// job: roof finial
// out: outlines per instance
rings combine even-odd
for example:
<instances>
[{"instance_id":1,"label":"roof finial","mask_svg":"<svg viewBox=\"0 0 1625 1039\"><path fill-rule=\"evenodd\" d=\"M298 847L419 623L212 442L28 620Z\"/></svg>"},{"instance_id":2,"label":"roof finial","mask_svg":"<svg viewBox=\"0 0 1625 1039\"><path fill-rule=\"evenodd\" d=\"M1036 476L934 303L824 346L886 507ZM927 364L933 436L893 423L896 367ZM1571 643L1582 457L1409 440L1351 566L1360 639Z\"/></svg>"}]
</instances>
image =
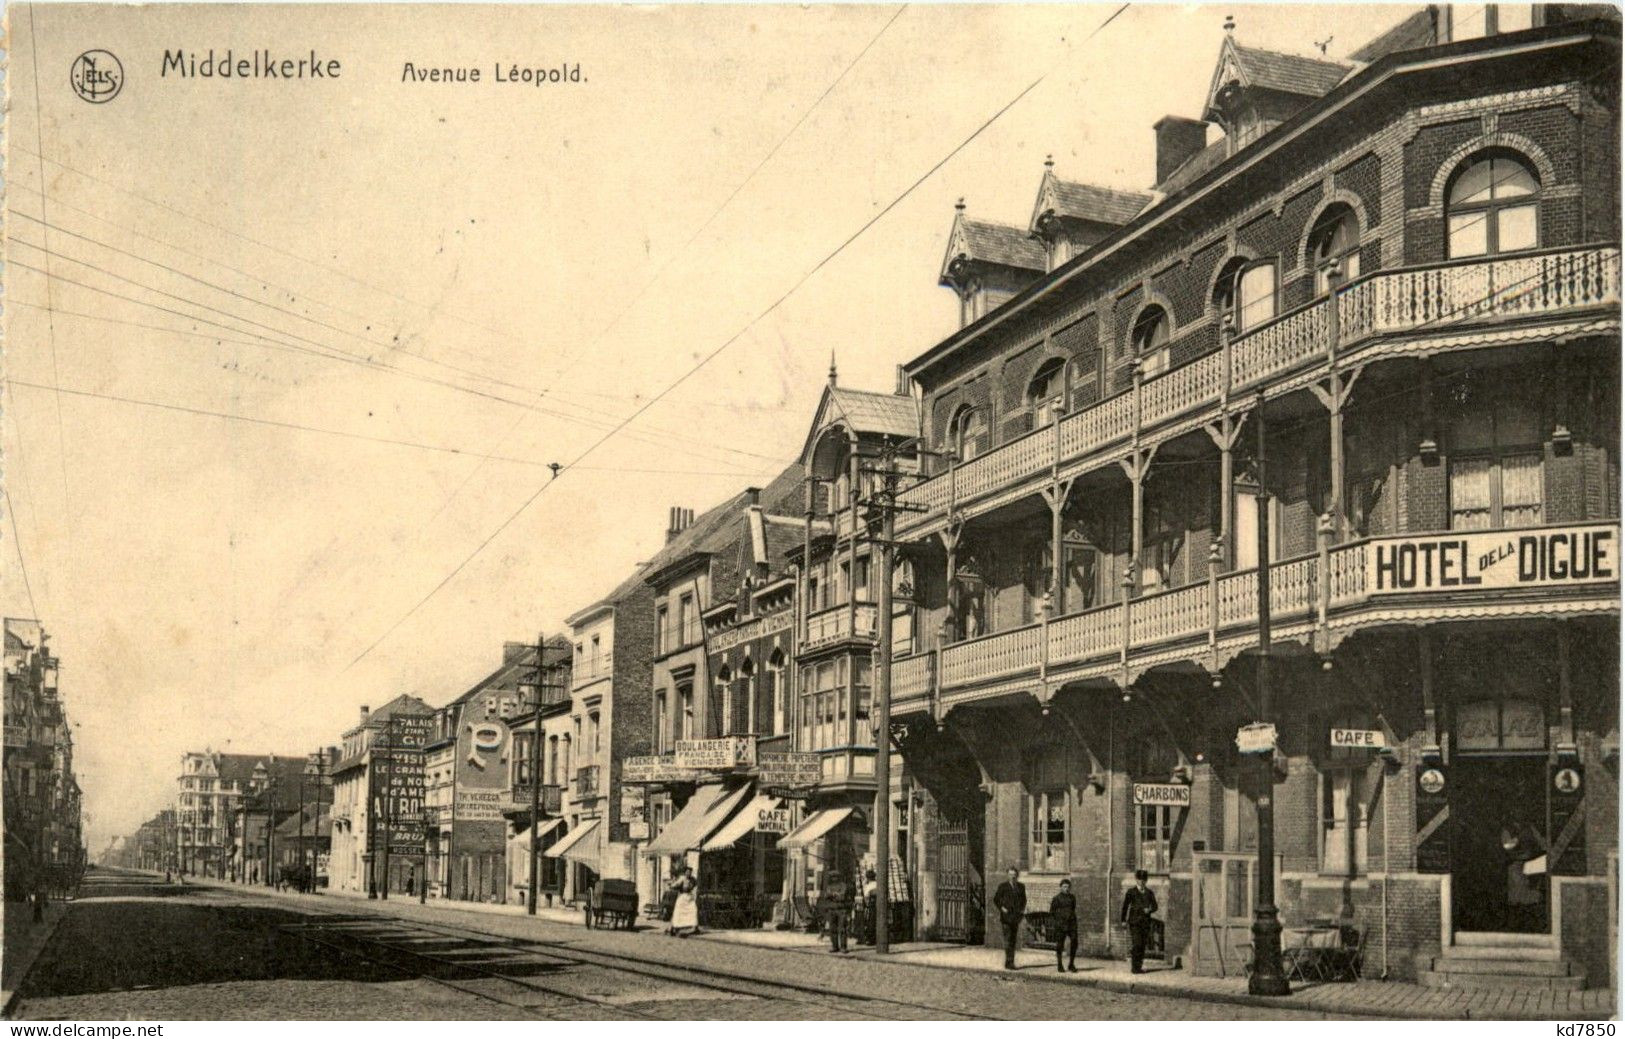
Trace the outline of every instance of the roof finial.
<instances>
[{"instance_id":1,"label":"roof finial","mask_svg":"<svg viewBox=\"0 0 1625 1039\"><path fill-rule=\"evenodd\" d=\"M956 201L955 208L956 212L963 213L966 208L965 198L962 196Z\"/></svg>"},{"instance_id":2,"label":"roof finial","mask_svg":"<svg viewBox=\"0 0 1625 1039\"><path fill-rule=\"evenodd\" d=\"M831 388L837 387L838 378L835 352L832 348L828 378L828 383Z\"/></svg>"},{"instance_id":3,"label":"roof finial","mask_svg":"<svg viewBox=\"0 0 1625 1039\"><path fill-rule=\"evenodd\" d=\"M1044 164L1047 171L1052 171L1055 165L1053 155L1052 153L1047 155Z\"/></svg>"},{"instance_id":4,"label":"roof finial","mask_svg":"<svg viewBox=\"0 0 1625 1039\"><path fill-rule=\"evenodd\" d=\"M1233 35L1236 27L1236 22L1233 15L1227 15L1223 25L1224 30L1228 35Z\"/></svg>"}]
</instances>

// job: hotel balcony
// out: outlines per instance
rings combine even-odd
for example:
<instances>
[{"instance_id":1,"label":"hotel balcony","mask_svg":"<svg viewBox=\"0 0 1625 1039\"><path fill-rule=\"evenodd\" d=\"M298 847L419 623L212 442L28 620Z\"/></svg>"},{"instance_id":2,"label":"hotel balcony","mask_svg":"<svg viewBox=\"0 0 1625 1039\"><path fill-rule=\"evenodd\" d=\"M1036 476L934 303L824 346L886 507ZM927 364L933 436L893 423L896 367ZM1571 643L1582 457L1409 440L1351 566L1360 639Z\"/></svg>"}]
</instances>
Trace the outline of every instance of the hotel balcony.
<instances>
[{"instance_id":1,"label":"hotel balcony","mask_svg":"<svg viewBox=\"0 0 1625 1039\"><path fill-rule=\"evenodd\" d=\"M1274 639L1326 655L1355 629L1382 625L1620 613L1618 522L1514 529L1410 534L1348 543L1270 565L1270 606ZM1090 680L1130 684L1143 670L1186 661L1216 673L1234 656L1257 645L1258 570L1219 574L1215 565L1206 581L996 633L896 660L893 667L893 711L938 714L958 704L1024 691L1040 696L1067 683Z\"/></svg>"},{"instance_id":2,"label":"hotel balcony","mask_svg":"<svg viewBox=\"0 0 1625 1039\"><path fill-rule=\"evenodd\" d=\"M1227 402L1257 396L1278 397L1300 390L1325 373L1330 361L1330 304L1323 297L1234 338L1226 347L1159 375L1137 381L1134 387L912 486L901 497L910 510L898 514L898 536L921 538L943 527L950 511L968 519L1033 493L1054 478L1064 479L1112 463L1134 444L1144 447L1180 436L1216 419ZM1337 365L1345 369L1379 359L1429 355L1454 350L1560 340L1564 335L1619 330L1620 248L1611 245L1538 252L1374 272L1339 288Z\"/></svg>"}]
</instances>

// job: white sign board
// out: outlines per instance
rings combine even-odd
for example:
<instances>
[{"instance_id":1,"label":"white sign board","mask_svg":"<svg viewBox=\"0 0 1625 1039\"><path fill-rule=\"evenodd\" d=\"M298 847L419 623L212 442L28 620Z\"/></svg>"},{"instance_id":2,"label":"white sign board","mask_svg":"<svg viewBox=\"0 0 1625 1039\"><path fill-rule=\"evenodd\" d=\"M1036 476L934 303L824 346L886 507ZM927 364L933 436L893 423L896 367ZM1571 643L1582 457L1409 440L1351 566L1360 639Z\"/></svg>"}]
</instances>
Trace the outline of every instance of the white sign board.
<instances>
[{"instance_id":1,"label":"white sign board","mask_svg":"<svg viewBox=\"0 0 1625 1039\"><path fill-rule=\"evenodd\" d=\"M1382 732L1378 730L1332 728L1330 732L1330 745L1335 748L1370 749L1380 749L1386 746L1386 741Z\"/></svg>"},{"instance_id":2,"label":"white sign board","mask_svg":"<svg viewBox=\"0 0 1625 1039\"><path fill-rule=\"evenodd\" d=\"M798 787L817 786L821 779L821 756L815 752L778 752L761 755L758 774L759 781L766 786Z\"/></svg>"},{"instance_id":3,"label":"white sign board","mask_svg":"<svg viewBox=\"0 0 1625 1039\"><path fill-rule=\"evenodd\" d=\"M503 791L464 790L457 793L455 807L455 817L457 821L503 821L502 809L507 799Z\"/></svg>"},{"instance_id":4,"label":"white sign board","mask_svg":"<svg viewBox=\"0 0 1625 1039\"><path fill-rule=\"evenodd\" d=\"M1461 588L1493 589L1610 583L1619 581L1619 531L1617 525L1593 525L1514 532L1467 532L1444 535L1379 539L1371 542L1366 555L1366 586L1371 594L1401 594Z\"/></svg>"},{"instance_id":5,"label":"white sign board","mask_svg":"<svg viewBox=\"0 0 1625 1039\"><path fill-rule=\"evenodd\" d=\"M628 823L628 838L634 840L645 840L649 838L650 834L650 824L645 820L636 820Z\"/></svg>"},{"instance_id":6,"label":"white sign board","mask_svg":"<svg viewBox=\"0 0 1625 1039\"><path fill-rule=\"evenodd\" d=\"M1277 734L1275 725L1267 723L1254 723L1238 729L1236 740L1238 751L1245 754L1257 753L1262 754L1273 752L1276 746Z\"/></svg>"},{"instance_id":7,"label":"white sign board","mask_svg":"<svg viewBox=\"0 0 1625 1039\"><path fill-rule=\"evenodd\" d=\"M626 784L695 781L702 775L699 769L678 767L670 754L649 756L635 756L625 759L622 764L621 781Z\"/></svg>"},{"instance_id":8,"label":"white sign board","mask_svg":"<svg viewBox=\"0 0 1625 1039\"><path fill-rule=\"evenodd\" d=\"M785 808L758 809L755 829L759 832L782 834L788 833L790 829L790 810Z\"/></svg>"},{"instance_id":9,"label":"white sign board","mask_svg":"<svg viewBox=\"0 0 1625 1039\"><path fill-rule=\"evenodd\" d=\"M1167 806L1188 807L1191 802L1191 788L1184 784L1167 784L1135 783L1132 788L1132 797L1134 805Z\"/></svg>"},{"instance_id":10,"label":"white sign board","mask_svg":"<svg viewBox=\"0 0 1625 1039\"><path fill-rule=\"evenodd\" d=\"M756 740L752 737L736 737L714 739L677 741L674 762L679 768L714 770L725 770L755 764Z\"/></svg>"}]
</instances>

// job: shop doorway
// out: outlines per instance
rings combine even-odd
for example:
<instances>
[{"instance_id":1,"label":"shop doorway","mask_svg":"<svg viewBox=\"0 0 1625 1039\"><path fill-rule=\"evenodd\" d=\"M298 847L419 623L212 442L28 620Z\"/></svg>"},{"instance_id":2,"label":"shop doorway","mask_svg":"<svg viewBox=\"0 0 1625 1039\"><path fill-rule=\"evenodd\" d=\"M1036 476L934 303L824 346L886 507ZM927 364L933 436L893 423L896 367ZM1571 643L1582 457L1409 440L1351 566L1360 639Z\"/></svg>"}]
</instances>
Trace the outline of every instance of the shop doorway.
<instances>
[{"instance_id":1,"label":"shop doorway","mask_svg":"<svg viewBox=\"0 0 1625 1039\"><path fill-rule=\"evenodd\" d=\"M1547 845L1546 761L1544 755L1460 755L1451 773L1456 795L1451 798L1452 812L1459 812L1452 833L1452 912L1455 931L1529 933L1549 933L1550 917Z\"/></svg>"}]
</instances>

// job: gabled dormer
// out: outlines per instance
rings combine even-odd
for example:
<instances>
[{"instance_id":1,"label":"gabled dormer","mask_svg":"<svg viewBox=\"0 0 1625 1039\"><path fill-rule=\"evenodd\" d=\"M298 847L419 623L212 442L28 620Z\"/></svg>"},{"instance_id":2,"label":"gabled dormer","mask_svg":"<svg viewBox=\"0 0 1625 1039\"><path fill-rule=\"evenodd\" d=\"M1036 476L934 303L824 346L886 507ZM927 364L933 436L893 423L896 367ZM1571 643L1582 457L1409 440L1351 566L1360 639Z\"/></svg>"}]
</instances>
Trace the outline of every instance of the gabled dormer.
<instances>
[{"instance_id":1,"label":"gabled dormer","mask_svg":"<svg viewBox=\"0 0 1625 1039\"><path fill-rule=\"evenodd\" d=\"M1152 203L1153 195L1110 188L1061 179L1055 174L1053 158L1046 158L1045 168L1029 227L1029 235L1043 244L1047 254L1047 269L1052 270L1130 221Z\"/></svg>"},{"instance_id":2,"label":"gabled dormer","mask_svg":"<svg viewBox=\"0 0 1625 1039\"><path fill-rule=\"evenodd\" d=\"M1243 46L1235 41L1233 21L1226 23L1226 30L1204 108L1203 119L1217 124L1225 131L1228 155L1232 155L1331 90L1355 69L1343 63Z\"/></svg>"},{"instance_id":3,"label":"gabled dormer","mask_svg":"<svg viewBox=\"0 0 1625 1039\"><path fill-rule=\"evenodd\" d=\"M960 300L961 327L970 324L1016 294L1047 271L1046 250L1022 228L969 219L965 214L965 205L962 198L955 206L955 216L938 284L954 289Z\"/></svg>"}]
</instances>

